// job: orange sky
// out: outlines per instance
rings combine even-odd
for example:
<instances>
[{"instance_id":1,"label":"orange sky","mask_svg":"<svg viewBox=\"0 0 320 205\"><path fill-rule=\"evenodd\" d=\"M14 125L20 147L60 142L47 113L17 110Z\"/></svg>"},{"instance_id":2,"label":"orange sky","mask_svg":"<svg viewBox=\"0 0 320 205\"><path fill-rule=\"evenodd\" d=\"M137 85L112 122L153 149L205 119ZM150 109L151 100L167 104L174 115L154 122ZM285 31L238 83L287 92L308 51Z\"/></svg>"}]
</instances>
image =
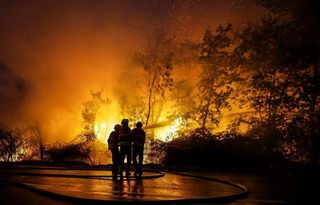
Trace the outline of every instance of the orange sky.
<instances>
[{"instance_id":1,"label":"orange sky","mask_svg":"<svg viewBox=\"0 0 320 205\"><path fill-rule=\"evenodd\" d=\"M0 73L8 77L0 77L0 92L1 96L0 109L1 121L14 121L21 119L39 124L48 142L64 139L71 139L80 132L82 124L81 114L82 103L90 98L90 90L103 90L106 97L112 98L116 77L123 68L127 67L130 56L144 44L146 35L154 29L160 27L166 29L170 35L175 35L177 39L181 40L185 39L200 40L205 30L209 27L214 28L220 24L233 23L237 29L245 22L257 20L260 11L251 0L219 0L215 1L205 0L126 0L122 1L110 0L98 0L44 1L40 0L34 1L2 0L0 4L0 62L5 64L10 74ZM25 84L25 90L23 94L13 92L15 85L15 79L21 79ZM117 110L117 103L113 101L112 107Z\"/></svg>"}]
</instances>

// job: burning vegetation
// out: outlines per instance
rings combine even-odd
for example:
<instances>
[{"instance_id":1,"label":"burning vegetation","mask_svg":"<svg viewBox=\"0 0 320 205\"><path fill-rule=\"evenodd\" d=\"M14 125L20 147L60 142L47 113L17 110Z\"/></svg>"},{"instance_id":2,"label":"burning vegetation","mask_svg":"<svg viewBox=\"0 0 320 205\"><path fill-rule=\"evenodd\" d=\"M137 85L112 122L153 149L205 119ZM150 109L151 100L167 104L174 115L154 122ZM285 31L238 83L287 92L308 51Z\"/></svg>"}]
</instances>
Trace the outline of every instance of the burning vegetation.
<instances>
[{"instance_id":1,"label":"burning vegetation","mask_svg":"<svg viewBox=\"0 0 320 205\"><path fill-rule=\"evenodd\" d=\"M123 118L128 118L131 126L139 121L143 122L147 134L146 151L146 160L151 163L180 164L227 164L231 162L244 163L268 163L283 162L287 160L317 164L319 160L320 142L319 136L320 120L320 88L319 43L315 8L311 1L307 3L296 1L287 4L274 1L257 1L267 12L257 24L245 24L241 29L234 29L231 24L221 25L214 30L209 29L204 32L202 40L198 41L188 39L184 41L168 34L165 29L155 29L146 39L145 46L137 50L124 67L115 77L116 82L112 84L112 92L91 91L91 97L82 104L82 122L75 125L84 129L69 142L63 141L51 144L46 142L42 132L45 127L31 126L28 119L24 119L22 124L29 126L8 126L4 123L0 131L0 159L4 161L31 160L78 160L96 164L111 162L106 145L107 138L115 125ZM10 77L4 64L0 65L0 93L6 93L1 89ZM23 99L25 84L19 78L19 82L14 81L10 88L21 94ZM312 11L307 14L299 12L302 7Z\"/></svg>"}]
</instances>

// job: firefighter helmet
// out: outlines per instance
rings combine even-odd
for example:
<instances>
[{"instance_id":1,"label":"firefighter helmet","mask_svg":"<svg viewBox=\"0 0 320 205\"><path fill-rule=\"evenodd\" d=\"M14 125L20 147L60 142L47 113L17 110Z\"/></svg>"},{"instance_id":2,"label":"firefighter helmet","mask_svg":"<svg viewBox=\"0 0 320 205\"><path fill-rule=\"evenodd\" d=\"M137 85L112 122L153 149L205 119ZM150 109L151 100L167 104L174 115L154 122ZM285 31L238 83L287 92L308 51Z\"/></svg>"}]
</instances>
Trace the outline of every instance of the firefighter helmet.
<instances>
[{"instance_id":1,"label":"firefighter helmet","mask_svg":"<svg viewBox=\"0 0 320 205\"><path fill-rule=\"evenodd\" d=\"M136 127L138 128L142 128L143 124L142 126L142 121L141 123L140 121L136 123Z\"/></svg>"},{"instance_id":2,"label":"firefighter helmet","mask_svg":"<svg viewBox=\"0 0 320 205\"><path fill-rule=\"evenodd\" d=\"M114 126L114 130L117 131L119 131L121 129L121 125L117 124Z\"/></svg>"},{"instance_id":3,"label":"firefighter helmet","mask_svg":"<svg viewBox=\"0 0 320 205\"><path fill-rule=\"evenodd\" d=\"M121 122L122 127L123 126L126 126L127 128L129 121L128 119L123 119Z\"/></svg>"}]
</instances>

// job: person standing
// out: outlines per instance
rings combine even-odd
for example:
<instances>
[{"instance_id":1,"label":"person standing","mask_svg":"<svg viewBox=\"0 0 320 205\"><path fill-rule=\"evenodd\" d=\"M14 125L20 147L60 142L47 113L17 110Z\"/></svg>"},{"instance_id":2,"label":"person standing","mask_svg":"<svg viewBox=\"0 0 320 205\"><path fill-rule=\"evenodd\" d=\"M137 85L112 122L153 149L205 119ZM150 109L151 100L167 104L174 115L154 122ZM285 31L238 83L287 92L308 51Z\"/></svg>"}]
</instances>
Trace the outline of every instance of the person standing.
<instances>
[{"instance_id":1,"label":"person standing","mask_svg":"<svg viewBox=\"0 0 320 205\"><path fill-rule=\"evenodd\" d=\"M126 177L129 178L130 176L131 157L132 153L132 143L131 130L128 125L129 124L129 120L127 119L123 119L121 122L122 127L121 128L119 132L119 136L120 156L120 179L123 179L124 163L125 159L127 160L126 169Z\"/></svg>"},{"instance_id":2,"label":"person standing","mask_svg":"<svg viewBox=\"0 0 320 205\"><path fill-rule=\"evenodd\" d=\"M114 126L114 131L111 132L108 139L108 149L111 151L112 155L112 176L114 180L116 180L118 176L119 172L120 156L119 147L118 149L119 143L119 132L121 128L121 125L118 124Z\"/></svg>"},{"instance_id":3,"label":"person standing","mask_svg":"<svg viewBox=\"0 0 320 205\"><path fill-rule=\"evenodd\" d=\"M142 176L143 157L144 153L144 147L146 136L145 132L142 128L142 124L141 122L137 122L136 124L136 128L133 129L131 133L133 142L133 163L135 167L135 174L134 174L136 178L141 178ZM138 162L137 160L138 157Z\"/></svg>"}]
</instances>

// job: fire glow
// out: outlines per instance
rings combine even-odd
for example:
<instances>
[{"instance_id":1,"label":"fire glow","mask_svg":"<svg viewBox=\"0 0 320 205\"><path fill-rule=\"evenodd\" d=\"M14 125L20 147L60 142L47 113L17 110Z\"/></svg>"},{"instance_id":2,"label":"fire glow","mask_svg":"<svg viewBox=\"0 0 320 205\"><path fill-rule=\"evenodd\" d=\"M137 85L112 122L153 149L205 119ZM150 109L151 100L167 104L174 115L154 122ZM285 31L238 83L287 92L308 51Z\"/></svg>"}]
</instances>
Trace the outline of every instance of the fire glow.
<instances>
[{"instance_id":1,"label":"fire glow","mask_svg":"<svg viewBox=\"0 0 320 205\"><path fill-rule=\"evenodd\" d=\"M173 140L176 135L181 125L182 121L180 118L178 118L174 120L164 124L159 127L155 128L148 128L147 126L146 130L154 129L155 137L160 140L163 141L167 142ZM109 135L114 129L115 122L107 121L100 121L95 123L94 130L96 136L99 141L105 144L107 143L107 140Z\"/></svg>"}]
</instances>

